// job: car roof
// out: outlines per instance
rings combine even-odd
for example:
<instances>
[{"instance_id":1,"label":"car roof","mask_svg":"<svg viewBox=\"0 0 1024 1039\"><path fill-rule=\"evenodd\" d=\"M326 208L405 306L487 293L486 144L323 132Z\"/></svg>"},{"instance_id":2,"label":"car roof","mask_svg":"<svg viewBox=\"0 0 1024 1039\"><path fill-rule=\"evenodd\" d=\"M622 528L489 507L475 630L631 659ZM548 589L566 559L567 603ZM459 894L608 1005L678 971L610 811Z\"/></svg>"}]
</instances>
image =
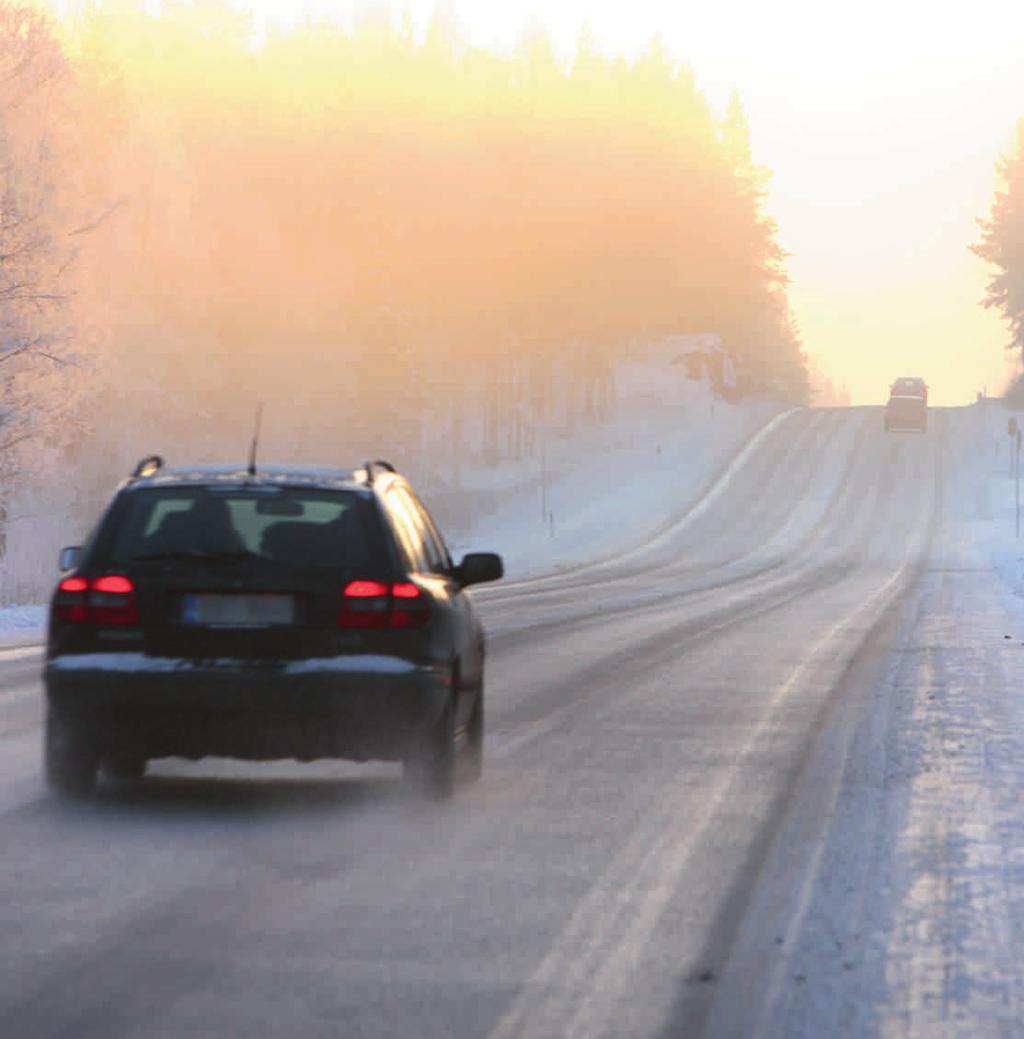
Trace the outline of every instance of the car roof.
<instances>
[{"instance_id":1,"label":"car roof","mask_svg":"<svg viewBox=\"0 0 1024 1039\"><path fill-rule=\"evenodd\" d=\"M169 486L200 485L296 486L341 488L366 492L370 490L365 466L341 467L314 465L258 465L254 474L245 463L232 464L208 464L166 467L161 467L152 472L132 477L124 485L126 489Z\"/></svg>"}]
</instances>

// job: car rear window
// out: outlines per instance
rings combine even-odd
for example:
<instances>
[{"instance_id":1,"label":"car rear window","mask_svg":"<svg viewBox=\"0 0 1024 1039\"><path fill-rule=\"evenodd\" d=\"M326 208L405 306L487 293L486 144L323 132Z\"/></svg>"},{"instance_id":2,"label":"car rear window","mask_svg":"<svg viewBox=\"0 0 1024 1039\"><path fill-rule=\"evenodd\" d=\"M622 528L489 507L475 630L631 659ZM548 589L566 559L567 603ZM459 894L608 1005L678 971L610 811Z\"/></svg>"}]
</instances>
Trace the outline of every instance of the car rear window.
<instances>
[{"instance_id":1,"label":"car rear window","mask_svg":"<svg viewBox=\"0 0 1024 1039\"><path fill-rule=\"evenodd\" d=\"M111 563L122 564L183 555L251 555L290 566L341 568L379 563L381 549L368 526L366 504L357 493L343 491L283 488L216 488L190 486L136 489L123 495L122 507L111 513L109 537L103 539L107 551L100 551Z\"/></svg>"}]
</instances>

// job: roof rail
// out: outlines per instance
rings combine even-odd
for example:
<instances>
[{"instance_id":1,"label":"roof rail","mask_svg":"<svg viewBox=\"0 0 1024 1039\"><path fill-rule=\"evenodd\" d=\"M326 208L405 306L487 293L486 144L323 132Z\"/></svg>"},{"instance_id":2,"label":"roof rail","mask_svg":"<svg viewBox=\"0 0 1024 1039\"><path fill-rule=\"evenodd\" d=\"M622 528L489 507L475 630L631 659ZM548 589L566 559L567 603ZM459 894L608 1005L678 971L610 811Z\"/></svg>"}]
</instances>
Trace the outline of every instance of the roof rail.
<instances>
[{"instance_id":1,"label":"roof rail","mask_svg":"<svg viewBox=\"0 0 1024 1039\"><path fill-rule=\"evenodd\" d=\"M363 465L366 473L366 481L368 485L372 486L374 482L374 471L375 467L382 469L386 472L394 473L398 472L391 463L377 458L376 460L368 461Z\"/></svg>"},{"instance_id":2,"label":"roof rail","mask_svg":"<svg viewBox=\"0 0 1024 1039\"><path fill-rule=\"evenodd\" d=\"M156 454L147 456L140 460L133 471L132 476L138 478L152 476L163 467L164 461L162 457Z\"/></svg>"}]
</instances>

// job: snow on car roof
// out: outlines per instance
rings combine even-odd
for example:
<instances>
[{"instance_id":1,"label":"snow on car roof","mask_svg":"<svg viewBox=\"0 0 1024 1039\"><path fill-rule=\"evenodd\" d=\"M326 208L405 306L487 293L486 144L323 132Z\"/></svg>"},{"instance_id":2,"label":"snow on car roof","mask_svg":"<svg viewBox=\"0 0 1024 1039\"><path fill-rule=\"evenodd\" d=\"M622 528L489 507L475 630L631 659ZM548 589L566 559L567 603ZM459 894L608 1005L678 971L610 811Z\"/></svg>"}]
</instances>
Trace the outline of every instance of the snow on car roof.
<instances>
[{"instance_id":1,"label":"snow on car roof","mask_svg":"<svg viewBox=\"0 0 1024 1039\"><path fill-rule=\"evenodd\" d=\"M328 466L299 464L291 465L257 465L255 474L250 473L247 463L229 464L204 464L184 466L162 467L151 474L135 477L129 482L133 485L156 486L170 484L219 482L227 483L297 484L342 484L365 488L365 484L357 480L356 473L366 467L358 466L348 468Z\"/></svg>"}]
</instances>

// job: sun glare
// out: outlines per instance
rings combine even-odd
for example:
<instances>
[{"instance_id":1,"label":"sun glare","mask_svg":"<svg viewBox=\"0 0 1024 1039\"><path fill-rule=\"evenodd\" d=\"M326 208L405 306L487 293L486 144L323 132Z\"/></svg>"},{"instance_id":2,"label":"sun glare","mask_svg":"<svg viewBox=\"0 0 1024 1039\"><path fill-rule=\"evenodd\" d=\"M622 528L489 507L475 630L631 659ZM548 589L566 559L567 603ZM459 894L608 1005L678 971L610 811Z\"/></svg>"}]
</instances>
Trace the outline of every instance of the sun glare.
<instances>
[{"instance_id":1,"label":"sun glare","mask_svg":"<svg viewBox=\"0 0 1024 1039\"><path fill-rule=\"evenodd\" d=\"M789 296L808 352L859 401L874 401L895 368L927 375L939 401L956 402L1006 380L1005 331L993 313L978 307L985 272L968 250L991 197L996 156L1006 146L1024 95L1024 69L1016 48L1024 33L1024 5L982 0L965 19L962 10L909 0L896 4L873 0L842 9L809 0L783 0L769 6L749 0L700 5L668 5L652 0L636 0L627 6L602 0L564 0L541 7L529 0L412 0L408 4L383 0L240 0L236 6L252 13L259 45L299 28L301 34L281 49L279 95L303 96L314 111L333 80L311 75L305 51L322 45L333 21L346 31L360 21L406 22L421 41L434 17L446 18L464 41L492 52L510 53L530 25L548 33L558 61L569 65L584 24L601 53L637 58L657 33L673 58L691 66L698 86L721 118L731 91L738 88L749 114L754 159L772 172L767 208L777 220L791 278ZM257 89L238 58L227 65L169 49L148 74L149 80L177 81L184 92L198 76L228 105L231 94ZM355 57L362 78L376 78L377 97L451 105L454 97L422 70L373 69L372 61ZM457 102L466 111L486 109L493 97L487 92Z\"/></svg>"}]
</instances>

